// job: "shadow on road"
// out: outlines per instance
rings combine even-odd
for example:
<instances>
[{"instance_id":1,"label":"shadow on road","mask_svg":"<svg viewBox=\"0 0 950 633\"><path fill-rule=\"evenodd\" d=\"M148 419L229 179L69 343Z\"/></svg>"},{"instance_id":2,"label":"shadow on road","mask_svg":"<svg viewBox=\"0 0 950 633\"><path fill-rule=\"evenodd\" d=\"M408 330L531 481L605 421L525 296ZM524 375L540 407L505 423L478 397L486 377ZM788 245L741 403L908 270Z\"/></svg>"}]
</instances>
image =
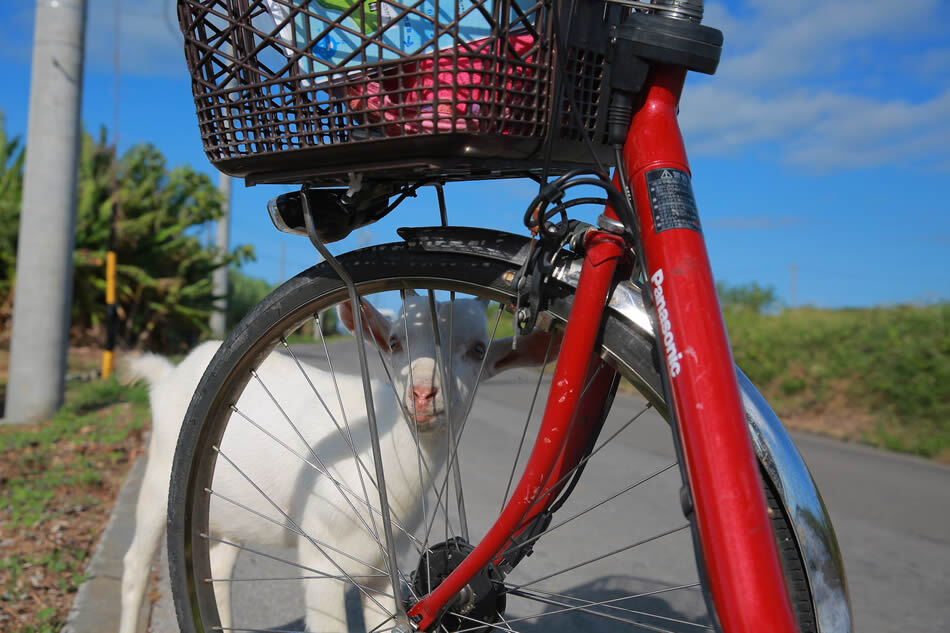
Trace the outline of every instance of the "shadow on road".
<instances>
[{"instance_id":1,"label":"shadow on road","mask_svg":"<svg viewBox=\"0 0 950 633\"><path fill-rule=\"evenodd\" d=\"M574 598L551 597L552 601L565 604L582 605L590 602L601 603L612 601L609 605L591 607L607 617L587 613L577 610L565 612L563 606L547 605L540 611L534 608L532 602L513 598L511 604L519 603L517 609L506 616L509 621L537 613L537 618L512 622L510 627L519 633L564 633L580 631L587 633L608 633L631 630L658 630L673 633L693 633L712 628L702 596L698 589L672 591L667 594L659 594L629 598L625 597L659 590L665 586L631 576L608 576L557 593ZM363 633L363 624L358 590L347 591L347 614L350 633ZM282 631L305 631L304 620L300 618L275 628ZM506 631L505 627L500 625L492 631Z\"/></svg>"}]
</instances>

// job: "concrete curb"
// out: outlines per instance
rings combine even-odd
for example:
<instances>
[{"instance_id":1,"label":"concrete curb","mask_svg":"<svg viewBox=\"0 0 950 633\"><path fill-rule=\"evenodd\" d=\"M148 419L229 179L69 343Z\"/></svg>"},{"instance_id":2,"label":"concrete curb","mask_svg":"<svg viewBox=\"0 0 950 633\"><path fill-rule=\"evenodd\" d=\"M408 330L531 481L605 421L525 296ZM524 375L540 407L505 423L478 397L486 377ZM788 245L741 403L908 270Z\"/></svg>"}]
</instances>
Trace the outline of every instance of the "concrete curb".
<instances>
[{"instance_id":1,"label":"concrete curb","mask_svg":"<svg viewBox=\"0 0 950 633\"><path fill-rule=\"evenodd\" d=\"M135 506L145 467L145 458L138 458L134 464L121 489L105 529L86 569L89 579L79 587L62 633L104 633L117 630L121 605L120 595L122 564L122 558L132 539L135 522ZM140 630L144 630L147 623L147 612L140 615Z\"/></svg>"},{"instance_id":2,"label":"concrete curb","mask_svg":"<svg viewBox=\"0 0 950 633\"><path fill-rule=\"evenodd\" d=\"M121 607L121 589L122 559L133 538L135 527L135 508L145 469L146 459L140 456L133 465L120 491L106 527L86 569L89 579L79 587L65 624L62 633L110 633L118 630ZM177 631L177 625L167 626L174 621L174 617L155 618L159 604L166 610L171 606L167 590L160 590L161 598L157 604L152 606L147 598L140 612L137 631L146 631L151 618L162 621L161 631ZM162 566L161 577L167 576Z\"/></svg>"}]
</instances>

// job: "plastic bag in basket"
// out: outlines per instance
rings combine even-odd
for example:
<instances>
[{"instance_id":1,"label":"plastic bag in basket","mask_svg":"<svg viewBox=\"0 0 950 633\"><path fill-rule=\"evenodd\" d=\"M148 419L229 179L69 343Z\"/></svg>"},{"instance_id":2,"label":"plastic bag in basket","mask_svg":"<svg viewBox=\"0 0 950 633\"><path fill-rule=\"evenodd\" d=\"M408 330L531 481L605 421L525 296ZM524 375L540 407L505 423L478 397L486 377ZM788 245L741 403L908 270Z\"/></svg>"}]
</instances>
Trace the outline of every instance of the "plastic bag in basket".
<instances>
[{"instance_id":1,"label":"plastic bag in basket","mask_svg":"<svg viewBox=\"0 0 950 633\"><path fill-rule=\"evenodd\" d=\"M441 51L439 55L394 65L383 71L382 78L347 82L347 108L356 118L357 124L377 124L385 137L437 132L488 132L504 134L518 134L522 125L514 115L527 106L531 91L526 84L533 85L530 50L534 44L534 37L527 33L509 36L507 51L501 51L503 42L496 42L493 51L486 40L460 50Z\"/></svg>"},{"instance_id":2,"label":"plastic bag in basket","mask_svg":"<svg viewBox=\"0 0 950 633\"><path fill-rule=\"evenodd\" d=\"M518 123L510 115L526 102L525 80L533 80L529 52L535 41L522 27L513 28L506 40L492 40L493 23L500 18L492 3L504 0L319 0L264 0L281 40L307 54L299 56L298 68L304 75L324 74L314 82L327 87L334 100L342 99L355 124L354 139L362 135L391 136L450 131L518 133ZM523 17L537 0L505 0L503 7L518 6ZM365 64L375 64L392 59L392 66L367 70ZM514 12L510 20L517 25L520 18ZM302 85L310 87L313 81L304 78ZM295 54L288 45L287 56ZM412 61L397 61L412 56Z\"/></svg>"},{"instance_id":3,"label":"plastic bag in basket","mask_svg":"<svg viewBox=\"0 0 950 633\"><path fill-rule=\"evenodd\" d=\"M300 57L300 70L305 74L344 69L385 60L397 60L406 56L433 53L437 49L449 49L460 43L476 41L491 36L497 15L493 17L493 0L334 0L263 0L278 29L278 35L287 44L308 52L311 56ZM526 9L537 0L508 0Z\"/></svg>"}]
</instances>

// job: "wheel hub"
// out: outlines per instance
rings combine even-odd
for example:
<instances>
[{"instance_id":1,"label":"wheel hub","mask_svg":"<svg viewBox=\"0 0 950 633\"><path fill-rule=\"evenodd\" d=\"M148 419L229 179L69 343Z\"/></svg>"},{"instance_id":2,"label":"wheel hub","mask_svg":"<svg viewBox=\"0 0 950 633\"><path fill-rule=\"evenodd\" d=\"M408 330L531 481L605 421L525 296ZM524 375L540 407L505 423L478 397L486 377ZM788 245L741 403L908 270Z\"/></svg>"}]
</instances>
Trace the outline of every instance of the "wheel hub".
<instances>
[{"instance_id":1,"label":"wheel hub","mask_svg":"<svg viewBox=\"0 0 950 633\"><path fill-rule=\"evenodd\" d=\"M487 631L495 628L488 625L497 623L504 612L506 601L502 572L492 563L479 571L445 609L433 628L445 627L450 633L464 629L471 632L478 622L485 622L486 626L475 631ZM448 577L475 548L461 537L453 537L428 549L420 558L419 564L412 576L413 588L417 596L424 596Z\"/></svg>"}]
</instances>

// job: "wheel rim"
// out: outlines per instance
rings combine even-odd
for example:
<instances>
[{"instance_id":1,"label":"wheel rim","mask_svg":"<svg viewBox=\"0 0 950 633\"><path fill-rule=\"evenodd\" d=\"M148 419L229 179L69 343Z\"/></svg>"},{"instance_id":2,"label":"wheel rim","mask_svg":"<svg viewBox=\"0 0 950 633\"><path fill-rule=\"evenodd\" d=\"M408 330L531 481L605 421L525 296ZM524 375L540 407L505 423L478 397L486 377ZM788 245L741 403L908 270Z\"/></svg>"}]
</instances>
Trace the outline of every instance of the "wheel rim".
<instances>
[{"instance_id":1,"label":"wheel rim","mask_svg":"<svg viewBox=\"0 0 950 633\"><path fill-rule=\"evenodd\" d=\"M456 630L470 631L482 629L529 631L538 629L628 627L632 630L693 631L711 628L699 587L688 527L680 512L677 492L680 484L672 445L666 455L646 453L633 460L623 459L637 443L629 438L630 429L640 426L650 405L640 402L632 412L615 408L590 459L594 467L606 456L608 464L621 463L626 469L589 467L575 493L536 545L536 552L505 578L508 612L496 622L455 625ZM470 532L475 543L497 514L517 473L543 400L545 373L536 369L532 374L520 373L494 387L490 381L479 387L475 402L486 402L488 412L474 412L461 430L466 441L459 443L458 469L443 467L421 510L423 527L412 531L402 516L393 522L415 553L399 560L406 587L411 585L410 573L424 550ZM207 545L219 538L209 528L208 512L211 499L227 496L208 485L215 467L241 470L225 452L222 460L212 447L219 446L227 421L268 427L229 405L248 384L266 379L250 373L263 356L284 344L276 335L272 341L260 339L248 346L248 353L230 368L222 389L209 407L214 421L201 434L187 485L184 544L188 602L213 625L215 587L225 586L224 578L202 583L199 578L212 578ZM264 576L247 575L265 560L298 572L267 576L267 584L299 585L305 582L337 582L364 586L358 590L367 602L377 597L364 582L334 567L300 569L294 557L221 538L225 547L240 548L242 557L257 559L257 564L236 571L233 581L234 628L241 630L279 630L294 618L268 620L257 607L258 620L245 620L242 610L256 592L245 587L262 584ZM498 451L497 428L484 427L484 418L491 418L495 400L514 389L529 396L520 401L529 412L499 443L509 447L505 468L493 473L478 467L480 458ZM451 280L430 278L376 280L358 285L363 296L403 290L407 287L473 293L507 304L512 297L496 289ZM345 298L342 286L306 304L297 306L276 322L271 330L285 334L299 326L309 315ZM364 480L343 486L351 509L362 504L372 483L370 464ZM668 492L638 504L629 495L658 484L663 481ZM462 485L464 505L455 496L446 504L444 491L454 489L458 470L474 481ZM319 472L322 458L301 447L289 460L310 462L309 468ZM311 353L293 345L284 351L303 364ZM315 348L328 352L332 363L343 356L332 344L318 343ZM669 429L652 421L648 434L669 436ZM385 574L385 566L359 559L376 574ZM287 511L276 518L302 530ZM671 542L674 556L658 563L659 550L669 550ZM346 559L346 552L325 550L338 563ZM268 523L262 512L245 504L245 511ZM489 491L490 501L478 500L472 491ZM309 544L322 549L333 545L314 538ZM593 551L576 543L597 543ZM393 621L386 621L377 630L392 628ZM569 552L562 561L554 561L558 553ZM620 399L632 406L635 401L623 395ZM452 453L453 444L450 437L445 451ZM425 470L424 462L417 459L417 470ZM465 622L466 614L458 614L457 622ZM369 520L362 527L372 530ZM593 528L588 520L598 518Z\"/></svg>"}]
</instances>

